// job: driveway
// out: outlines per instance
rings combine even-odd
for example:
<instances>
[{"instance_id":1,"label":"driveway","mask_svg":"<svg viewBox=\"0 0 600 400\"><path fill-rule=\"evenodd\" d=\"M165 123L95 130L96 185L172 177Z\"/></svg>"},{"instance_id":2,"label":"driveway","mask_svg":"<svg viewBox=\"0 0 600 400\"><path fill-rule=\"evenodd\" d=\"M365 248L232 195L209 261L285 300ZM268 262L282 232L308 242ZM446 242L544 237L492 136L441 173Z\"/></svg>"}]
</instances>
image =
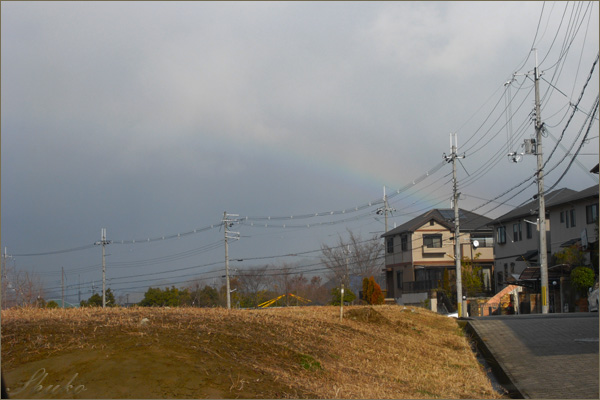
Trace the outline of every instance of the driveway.
<instances>
[{"instance_id":1,"label":"driveway","mask_svg":"<svg viewBox=\"0 0 600 400\"><path fill-rule=\"evenodd\" d=\"M476 341L478 348L492 366L498 379L511 393L511 397L572 399L599 398L599 324L598 313L571 313L569 314L541 314L474 317L467 320L467 327Z\"/></svg>"}]
</instances>

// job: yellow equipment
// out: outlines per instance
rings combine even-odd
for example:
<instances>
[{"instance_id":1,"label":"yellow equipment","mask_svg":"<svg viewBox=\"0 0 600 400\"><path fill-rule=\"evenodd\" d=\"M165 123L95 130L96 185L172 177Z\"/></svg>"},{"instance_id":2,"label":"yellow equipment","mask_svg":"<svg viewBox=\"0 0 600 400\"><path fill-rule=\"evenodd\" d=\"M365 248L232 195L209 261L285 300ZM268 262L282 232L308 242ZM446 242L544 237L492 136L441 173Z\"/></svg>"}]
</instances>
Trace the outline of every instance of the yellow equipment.
<instances>
[{"instance_id":1,"label":"yellow equipment","mask_svg":"<svg viewBox=\"0 0 600 400\"><path fill-rule=\"evenodd\" d=\"M290 293L287 294L284 294L275 298L262 303L258 305L258 307L265 308L270 306L274 304L283 297L290 296L304 303L308 303L312 301Z\"/></svg>"}]
</instances>

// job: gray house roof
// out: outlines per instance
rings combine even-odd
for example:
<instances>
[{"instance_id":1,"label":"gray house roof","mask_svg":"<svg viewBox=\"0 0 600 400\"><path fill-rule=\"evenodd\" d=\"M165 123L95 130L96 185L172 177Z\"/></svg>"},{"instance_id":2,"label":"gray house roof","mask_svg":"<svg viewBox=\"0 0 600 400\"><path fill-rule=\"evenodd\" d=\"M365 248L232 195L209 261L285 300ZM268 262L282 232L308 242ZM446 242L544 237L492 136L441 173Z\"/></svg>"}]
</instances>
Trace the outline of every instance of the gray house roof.
<instances>
[{"instance_id":1,"label":"gray house roof","mask_svg":"<svg viewBox=\"0 0 600 400\"><path fill-rule=\"evenodd\" d=\"M552 208L591 197L598 197L598 185L595 185L581 191L576 191L566 188L558 189L546 194L545 195L545 204L547 212ZM537 198L524 205L516 208L496 219L492 222L495 226L504 222L534 215L537 215L538 206L538 202Z\"/></svg>"},{"instance_id":2,"label":"gray house roof","mask_svg":"<svg viewBox=\"0 0 600 400\"><path fill-rule=\"evenodd\" d=\"M408 232L414 232L428 222L432 220L454 232L454 209L433 209L381 235L383 237L392 236ZM466 210L459 209L459 216L460 230L465 232L474 231L490 231L492 230L488 225L493 221L489 218Z\"/></svg>"},{"instance_id":3,"label":"gray house roof","mask_svg":"<svg viewBox=\"0 0 600 400\"><path fill-rule=\"evenodd\" d=\"M578 192L576 192L570 196L568 196L561 201L560 203L552 204L552 206L557 206L579 201L589 198L598 198L599 194L599 185L595 185Z\"/></svg>"}]
</instances>

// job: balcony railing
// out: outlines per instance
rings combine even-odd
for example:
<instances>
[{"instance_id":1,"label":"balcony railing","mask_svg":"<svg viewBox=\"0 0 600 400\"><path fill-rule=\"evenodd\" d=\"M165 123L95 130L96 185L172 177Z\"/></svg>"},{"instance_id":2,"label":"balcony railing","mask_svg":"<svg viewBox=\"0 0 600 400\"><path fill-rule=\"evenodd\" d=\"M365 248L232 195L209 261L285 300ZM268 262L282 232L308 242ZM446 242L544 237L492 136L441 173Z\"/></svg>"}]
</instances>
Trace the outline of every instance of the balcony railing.
<instances>
[{"instance_id":1,"label":"balcony railing","mask_svg":"<svg viewBox=\"0 0 600 400\"><path fill-rule=\"evenodd\" d=\"M435 289L441 286L441 282L438 280L433 281L422 281L404 282L402 292L405 293L414 293L430 291L430 290Z\"/></svg>"},{"instance_id":2,"label":"balcony railing","mask_svg":"<svg viewBox=\"0 0 600 400\"><path fill-rule=\"evenodd\" d=\"M430 281L430 280L423 281L403 282L403 288L399 290L399 293L416 293L427 292L436 289L441 288L442 284L443 283L439 280ZM474 295L477 296L489 296L493 293L493 289L484 287L483 289Z\"/></svg>"},{"instance_id":3,"label":"balcony railing","mask_svg":"<svg viewBox=\"0 0 600 400\"><path fill-rule=\"evenodd\" d=\"M452 246L444 245L440 247L428 247L424 245L422 249L423 254L439 254L449 252L453 251L452 250Z\"/></svg>"}]
</instances>

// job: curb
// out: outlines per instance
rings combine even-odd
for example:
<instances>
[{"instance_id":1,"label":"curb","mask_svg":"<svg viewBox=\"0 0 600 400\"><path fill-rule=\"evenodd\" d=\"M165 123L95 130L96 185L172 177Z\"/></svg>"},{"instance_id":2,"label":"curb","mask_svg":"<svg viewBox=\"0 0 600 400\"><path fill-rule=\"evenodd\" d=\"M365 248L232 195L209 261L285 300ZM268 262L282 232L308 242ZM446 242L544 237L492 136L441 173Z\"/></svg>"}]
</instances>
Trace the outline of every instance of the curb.
<instances>
[{"instance_id":1,"label":"curb","mask_svg":"<svg viewBox=\"0 0 600 400\"><path fill-rule=\"evenodd\" d=\"M491 368L493 373L497 380L508 393L508 397L515 399L523 399L530 397L525 395L517 386L510 377L508 371L505 371L500 362L498 362L484 340L479 335L476 329L470 323L471 318L464 318L465 326L465 331L476 346L476 351L479 352Z\"/></svg>"}]
</instances>

